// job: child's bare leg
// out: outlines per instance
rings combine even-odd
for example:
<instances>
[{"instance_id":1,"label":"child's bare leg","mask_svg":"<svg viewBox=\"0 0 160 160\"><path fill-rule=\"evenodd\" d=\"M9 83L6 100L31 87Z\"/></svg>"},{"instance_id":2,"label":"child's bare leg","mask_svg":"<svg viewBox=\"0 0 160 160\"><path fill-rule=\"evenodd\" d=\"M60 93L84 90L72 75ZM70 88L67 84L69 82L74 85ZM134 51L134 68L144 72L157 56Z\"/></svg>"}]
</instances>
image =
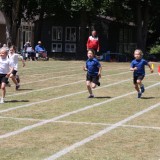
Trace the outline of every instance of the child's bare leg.
<instances>
[{"instance_id":1,"label":"child's bare leg","mask_svg":"<svg viewBox=\"0 0 160 160\"><path fill-rule=\"evenodd\" d=\"M4 98L6 93L6 87L5 89L6 84L2 82L1 86L2 94L2 98Z\"/></svg>"},{"instance_id":2,"label":"child's bare leg","mask_svg":"<svg viewBox=\"0 0 160 160\"><path fill-rule=\"evenodd\" d=\"M96 84L95 83L91 83L91 86L93 89L96 88Z\"/></svg>"},{"instance_id":3,"label":"child's bare leg","mask_svg":"<svg viewBox=\"0 0 160 160\"><path fill-rule=\"evenodd\" d=\"M145 91L144 85L142 84L142 80L137 80L137 82L141 90L141 93L144 93Z\"/></svg>"},{"instance_id":4,"label":"child's bare leg","mask_svg":"<svg viewBox=\"0 0 160 160\"><path fill-rule=\"evenodd\" d=\"M16 86L18 85L18 83L14 75L12 74L11 73L10 77Z\"/></svg>"},{"instance_id":5,"label":"child's bare leg","mask_svg":"<svg viewBox=\"0 0 160 160\"><path fill-rule=\"evenodd\" d=\"M139 94L140 90L138 84L136 82L135 87L136 90Z\"/></svg>"},{"instance_id":6,"label":"child's bare leg","mask_svg":"<svg viewBox=\"0 0 160 160\"><path fill-rule=\"evenodd\" d=\"M86 81L87 88L90 95L92 95L92 93L91 82L90 81Z\"/></svg>"},{"instance_id":7,"label":"child's bare leg","mask_svg":"<svg viewBox=\"0 0 160 160\"><path fill-rule=\"evenodd\" d=\"M141 80L137 80L137 84L141 87L142 85L142 81Z\"/></svg>"}]
</instances>

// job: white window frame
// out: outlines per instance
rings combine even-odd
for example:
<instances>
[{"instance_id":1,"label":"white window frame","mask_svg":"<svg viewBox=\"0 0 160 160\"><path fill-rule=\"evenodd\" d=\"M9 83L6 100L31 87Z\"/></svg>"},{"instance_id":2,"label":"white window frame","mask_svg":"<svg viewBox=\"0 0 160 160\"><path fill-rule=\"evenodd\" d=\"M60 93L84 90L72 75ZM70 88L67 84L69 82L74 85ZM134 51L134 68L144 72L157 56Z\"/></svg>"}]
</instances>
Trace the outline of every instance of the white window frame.
<instances>
[{"instance_id":1,"label":"white window frame","mask_svg":"<svg viewBox=\"0 0 160 160\"><path fill-rule=\"evenodd\" d=\"M53 26L52 29L52 41L62 41L63 37L63 28L60 26ZM61 31L60 35L61 39L58 38L58 34L60 34L58 32L60 29ZM56 30L56 37L54 37L54 30Z\"/></svg>"},{"instance_id":2,"label":"white window frame","mask_svg":"<svg viewBox=\"0 0 160 160\"><path fill-rule=\"evenodd\" d=\"M66 43L65 46L65 52L68 53L76 53L76 43ZM72 47L73 45L73 49Z\"/></svg>"},{"instance_id":3,"label":"white window frame","mask_svg":"<svg viewBox=\"0 0 160 160\"><path fill-rule=\"evenodd\" d=\"M62 43L52 43L52 47L50 48L52 48L52 52L62 52L62 47ZM54 44L56 47L54 49ZM59 47L60 45L61 47Z\"/></svg>"},{"instance_id":4,"label":"white window frame","mask_svg":"<svg viewBox=\"0 0 160 160\"><path fill-rule=\"evenodd\" d=\"M65 30L65 41L70 42L76 42L76 27L66 27ZM73 28L75 31L75 33L73 34L71 34L72 30ZM68 33L67 34L68 31L68 29L70 33L69 34L69 38L67 37ZM75 35L74 36L74 34L75 34Z\"/></svg>"}]
</instances>

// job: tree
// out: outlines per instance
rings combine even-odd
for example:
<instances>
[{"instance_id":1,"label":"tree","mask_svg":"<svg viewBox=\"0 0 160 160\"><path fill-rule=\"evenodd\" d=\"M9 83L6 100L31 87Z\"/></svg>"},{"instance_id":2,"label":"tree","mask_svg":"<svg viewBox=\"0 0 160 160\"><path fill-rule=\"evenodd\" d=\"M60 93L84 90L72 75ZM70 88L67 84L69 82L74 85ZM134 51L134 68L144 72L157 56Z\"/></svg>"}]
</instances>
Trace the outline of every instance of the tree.
<instances>
[{"instance_id":1,"label":"tree","mask_svg":"<svg viewBox=\"0 0 160 160\"><path fill-rule=\"evenodd\" d=\"M80 30L80 40L77 47L78 47L78 50L82 52L80 53L77 54L77 58L81 58L85 56L86 56L86 42L88 34L86 28L86 27L90 25L89 23L91 18L99 14L103 0L73 0L65 1L65 0L63 1L64 9L68 12L70 16L78 15L79 16L80 24L79 22Z\"/></svg>"},{"instance_id":2,"label":"tree","mask_svg":"<svg viewBox=\"0 0 160 160\"><path fill-rule=\"evenodd\" d=\"M146 47L148 35L148 32L150 29L151 31L153 26L150 24L153 23L153 18L155 22L155 15L158 15L158 13L160 9L160 2L157 0L105 0L103 6L103 11L105 11L105 14L116 17L117 21L122 21L127 23L130 22L134 22L137 32L137 47L141 49L145 52L146 51ZM104 4L108 4L105 6L107 6L106 9ZM153 17L154 14L154 19Z\"/></svg>"},{"instance_id":3,"label":"tree","mask_svg":"<svg viewBox=\"0 0 160 160\"><path fill-rule=\"evenodd\" d=\"M16 44L17 34L18 28L20 24L22 15L22 0L0 0L0 8L2 12L4 15L6 22L6 30L7 40L7 44Z\"/></svg>"}]
</instances>

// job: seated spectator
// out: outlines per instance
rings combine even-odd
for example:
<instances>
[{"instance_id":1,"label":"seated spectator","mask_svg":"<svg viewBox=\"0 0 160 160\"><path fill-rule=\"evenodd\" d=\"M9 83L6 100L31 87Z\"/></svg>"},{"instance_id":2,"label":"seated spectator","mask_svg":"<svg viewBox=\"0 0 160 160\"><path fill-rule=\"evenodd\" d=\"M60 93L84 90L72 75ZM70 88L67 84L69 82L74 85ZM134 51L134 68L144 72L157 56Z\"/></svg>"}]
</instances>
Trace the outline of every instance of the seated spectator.
<instances>
[{"instance_id":1,"label":"seated spectator","mask_svg":"<svg viewBox=\"0 0 160 160\"><path fill-rule=\"evenodd\" d=\"M27 57L29 60L33 59L31 60L35 60L35 52L30 43L31 42L26 42L24 46L24 50L27 54L26 58Z\"/></svg>"},{"instance_id":2,"label":"seated spectator","mask_svg":"<svg viewBox=\"0 0 160 160\"><path fill-rule=\"evenodd\" d=\"M47 61L48 59L47 52L43 45L42 46L42 42L40 41L38 41L38 45L36 45L35 50L35 52L39 54L39 56L46 59Z\"/></svg>"}]
</instances>

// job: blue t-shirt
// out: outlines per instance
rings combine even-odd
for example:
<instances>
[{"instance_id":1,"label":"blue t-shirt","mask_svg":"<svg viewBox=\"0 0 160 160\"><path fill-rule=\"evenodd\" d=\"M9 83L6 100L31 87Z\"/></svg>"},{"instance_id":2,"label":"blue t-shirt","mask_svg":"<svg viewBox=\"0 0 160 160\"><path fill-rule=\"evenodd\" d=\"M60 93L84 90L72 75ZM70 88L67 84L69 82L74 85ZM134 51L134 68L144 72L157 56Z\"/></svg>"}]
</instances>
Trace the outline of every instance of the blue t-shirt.
<instances>
[{"instance_id":1,"label":"blue t-shirt","mask_svg":"<svg viewBox=\"0 0 160 160\"><path fill-rule=\"evenodd\" d=\"M136 60L136 59L132 61L131 64L131 68L137 67L137 71L136 69L133 73L134 76L141 76L139 75L145 76L145 65L148 65L148 62L146 60L142 59Z\"/></svg>"},{"instance_id":2,"label":"blue t-shirt","mask_svg":"<svg viewBox=\"0 0 160 160\"><path fill-rule=\"evenodd\" d=\"M97 59L95 58L91 59L88 59L86 62L86 67L89 75L97 76L99 71L99 69L101 66L101 65Z\"/></svg>"},{"instance_id":3,"label":"blue t-shirt","mask_svg":"<svg viewBox=\"0 0 160 160\"><path fill-rule=\"evenodd\" d=\"M45 48L41 45L37 45L35 48L36 53L37 52L41 52L45 51Z\"/></svg>"}]
</instances>

